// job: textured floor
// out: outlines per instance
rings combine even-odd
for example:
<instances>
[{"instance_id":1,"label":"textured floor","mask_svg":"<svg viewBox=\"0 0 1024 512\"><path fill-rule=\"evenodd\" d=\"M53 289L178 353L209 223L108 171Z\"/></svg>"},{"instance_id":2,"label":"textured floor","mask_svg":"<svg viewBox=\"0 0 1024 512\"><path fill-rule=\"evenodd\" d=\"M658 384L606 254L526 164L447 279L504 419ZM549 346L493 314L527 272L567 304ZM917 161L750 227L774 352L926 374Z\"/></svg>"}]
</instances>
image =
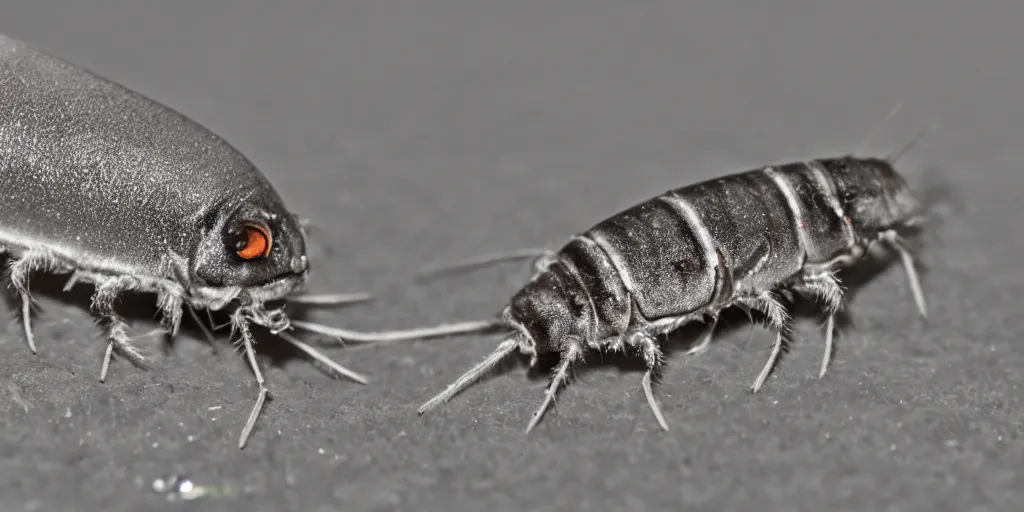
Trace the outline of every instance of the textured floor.
<instances>
[{"instance_id":1,"label":"textured floor","mask_svg":"<svg viewBox=\"0 0 1024 512\"><path fill-rule=\"evenodd\" d=\"M660 432L644 401L636 365L593 358L529 438L521 433L542 397L543 373L529 378L523 364L479 383L436 412L420 419L414 409L491 350L496 340L474 336L369 348L328 348L328 355L372 378L368 386L329 379L299 356L263 361L274 396L245 451L235 442L257 391L245 363L224 338L217 357L190 331L166 352L155 339L142 342L157 363L148 373L117 361L106 384L96 381L103 345L81 297L40 296L39 355L31 356L13 319L0 332L0 508L13 511L230 510L490 510L782 510L943 511L1019 510L1024 494L1024 417L1022 407L1024 348L1019 338L1024 228L1020 207L1024 70L1021 2L759 1L755 2L413 1L261 1L17 0L0 6L0 30L87 67L179 109L226 137L261 167L295 211L316 221L314 292L385 290L380 303L311 313L313 319L356 329L402 327L492 315L526 275L515 263L405 290L388 283L419 265L514 247L551 246L622 208L671 187L763 164L855 150L898 100L905 106L867 145L882 154L905 144L928 124L940 123L901 163L915 185L944 201L942 220L920 241L930 321L918 320L902 271L887 266L860 286L830 374L815 378L823 343L811 317L799 323L800 339L758 396L746 391L767 354L772 335L737 322L700 358L673 352L657 392L673 430ZM193 502L153 489L173 475L184 476L207 493ZM138 333L155 327L145 314L134 323Z\"/></svg>"}]
</instances>

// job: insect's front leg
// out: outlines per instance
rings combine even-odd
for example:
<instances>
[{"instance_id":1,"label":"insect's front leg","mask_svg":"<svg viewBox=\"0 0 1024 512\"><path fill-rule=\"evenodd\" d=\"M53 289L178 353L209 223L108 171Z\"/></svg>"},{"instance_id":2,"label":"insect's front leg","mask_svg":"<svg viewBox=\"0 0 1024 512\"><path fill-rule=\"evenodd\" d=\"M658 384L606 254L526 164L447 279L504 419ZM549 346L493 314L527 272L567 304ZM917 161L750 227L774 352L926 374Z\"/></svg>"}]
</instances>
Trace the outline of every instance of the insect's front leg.
<instances>
[{"instance_id":1,"label":"insect's front leg","mask_svg":"<svg viewBox=\"0 0 1024 512\"><path fill-rule=\"evenodd\" d=\"M108 343L101 366L100 381L105 381L106 376L112 356L114 350L134 364L142 368L147 368L146 360L138 349L130 342L130 338L127 333L127 323L116 311L114 305L119 295L132 288L132 278L112 278L96 284L96 289L92 299L92 309L107 322L107 333Z\"/></svg>"},{"instance_id":2,"label":"insect's front leg","mask_svg":"<svg viewBox=\"0 0 1024 512\"><path fill-rule=\"evenodd\" d=\"M545 392L545 398L541 405L532 418L525 431L527 434L533 430L553 401L559 389L567 380L570 367L581 360L584 352L584 341L574 337L565 341L560 355L561 360L548 387Z\"/></svg>"},{"instance_id":3,"label":"insect's front leg","mask_svg":"<svg viewBox=\"0 0 1024 512\"><path fill-rule=\"evenodd\" d=\"M900 257L909 282L914 299L920 315L923 318L927 318L927 306L916 270L914 258L909 245L896 231L891 230L881 233L880 240L886 243L888 247L897 252Z\"/></svg>"},{"instance_id":4,"label":"insect's front leg","mask_svg":"<svg viewBox=\"0 0 1024 512\"><path fill-rule=\"evenodd\" d=\"M663 356L662 352L658 346L655 338L645 333L634 335L629 343L637 347L640 351L645 362L647 369L642 380L642 386L650 408L659 424L666 432L670 429L653 394L652 385L652 380L655 373L660 367L663 361Z\"/></svg>"},{"instance_id":5,"label":"insect's front leg","mask_svg":"<svg viewBox=\"0 0 1024 512\"><path fill-rule=\"evenodd\" d=\"M28 289L29 275L36 270L46 268L49 258L45 251L33 250L27 250L18 258L9 263L9 276L11 285L20 297L23 326L28 346L33 353L37 353L31 321L31 311L32 299Z\"/></svg>"}]
</instances>

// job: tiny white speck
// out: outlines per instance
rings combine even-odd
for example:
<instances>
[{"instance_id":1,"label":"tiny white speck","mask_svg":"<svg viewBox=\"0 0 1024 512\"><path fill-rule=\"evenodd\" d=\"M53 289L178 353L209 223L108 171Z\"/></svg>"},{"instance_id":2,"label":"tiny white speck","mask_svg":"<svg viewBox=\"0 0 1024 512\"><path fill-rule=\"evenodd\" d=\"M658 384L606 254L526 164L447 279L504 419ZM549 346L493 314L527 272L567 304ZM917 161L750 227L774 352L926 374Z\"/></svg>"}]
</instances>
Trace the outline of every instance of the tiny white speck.
<instances>
[{"instance_id":1,"label":"tiny white speck","mask_svg":"<svg viewBox=\"0 0 1024 512\"><path fill-rule=\"evenodd\" d=\"M155 442L152 444L152 448L154 448L154 449L159 447L159 442Z\"/></svg>"},{"instance_id":2,"label":"tiny white speck","mask_svg":"<svg viewBox=\"0 0 1024 512\"><path fill-rule=\"evenodd\" d=\"M219 406L212 406L208 408L208 411L216 411L221 409L223 407L218 405Z\"/></svg>"},{"instance_id":3,"label":"tiny white speck","mask_svg":"<svg viewBox=\"0 0 1024 512\"><path fill-rule=\"evenodd\" d=\"M188 435L187 438L188 442L194 442L195 438L195 436L193 435Z\"/></svg>"},{"instance_id":4,"label":"tiny white speck","mask_svg":"<svg viewBox=\"0 0 1024 512\"><path fill-rule=\"evenodd\" d=\"M185 480L180 483L179 488L179 492L186 493L190 493L194 488L194 484L189 480Z\"/></svg>"},{"instance_id":5,"label":"tiny white speck","mask_svg":"<svg viewBox=\"0 0 1024 512\"><path fill-rule=\"evenodd\" d=\"M318 450L319 454L325 454L325 450L322 448L321 448Z\"/></svg>"},{"instance_id":6,"label":"tiny white speck","mask_svg":"<svg viewBox=\"0 0 1024 512\"><path fill-rule=\"evenodd\" d=\"M65 414L65 418L71 418L72 416L72 412L70 408L67 408Z\"/></svg>"}]
</instances>

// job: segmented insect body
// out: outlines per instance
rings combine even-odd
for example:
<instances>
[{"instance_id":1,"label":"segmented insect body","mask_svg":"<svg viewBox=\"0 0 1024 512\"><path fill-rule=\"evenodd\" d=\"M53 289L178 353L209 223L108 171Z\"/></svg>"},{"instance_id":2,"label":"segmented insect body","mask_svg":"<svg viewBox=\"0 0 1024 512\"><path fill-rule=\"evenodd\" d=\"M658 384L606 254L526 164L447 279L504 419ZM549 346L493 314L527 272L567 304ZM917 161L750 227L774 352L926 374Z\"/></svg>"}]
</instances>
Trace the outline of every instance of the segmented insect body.
<instances>
[{"instance_id":1,"label":"segmented insect body","mask_svg":"<svg viewBox=\"0 0 1024 512\"><path fill-rule=\"evenodd\" d=\"M708 345L722 310L736 306L762 312L776 335L771 356L751 388L759 390L775 364L789 326L789 316L780 299L807 296L818 298L827 313L826 352L820 373L824 375L831 354L835 315L844 307L843 292L835 272L862 259L874 244L884 243L901 254L921 316L927 314L909 248L899 232L917 226L922 219L919 204L889 160L841 156L741 172L670 191L610 217L538 259L533 277L510 301L502 313L502 322L512 330L511 335L486 359L420 408L421 414L445 402L516 349L532 357L531 366L542 353L559 353L561 359L542 405L526 429L528 433L543 415L571 368L588 349L634 350L643 356L648 369L643 382L648 401L662 428L668 428L651 390L651 378L663 359L656 338L695 320L708 325L690 353L702 352Z\"/></svg>"},{"instance_id":2,"label":"segmented insect body","mask_svg":"<svg viewBox=\"0 0 1024 512\"><path fill-rule=\"evenodd\" d=\"M261 172L226 141L179 113L126 88L0 34L0 252L10 260L10 280L20 299L27 343L35 353L28 276L35 270L72 274L68 286L80 281L96 285L91 307L108 322L108 342L100 375L104 380L113 351L144 367L145 359L129 341L126 321L115 311L115 300L128 290L156 293L164 325L170 336L176 332L184 309L231 310L232 322L261 388L257 403L239 441L243 447L268 393L255 358L250 324L262 325L340 374L365 383L365 378L338 365L284 331L292 327L367 341L401 338L409 332L355 333L306 322L290 321L282 307L268 307L274 301L314 304L338 304L367 300L367 294L299 295L310 273L304 234L299 222ZM411 331L417 337L430 334L429 329Z\"/></svg>"}]
</instances>

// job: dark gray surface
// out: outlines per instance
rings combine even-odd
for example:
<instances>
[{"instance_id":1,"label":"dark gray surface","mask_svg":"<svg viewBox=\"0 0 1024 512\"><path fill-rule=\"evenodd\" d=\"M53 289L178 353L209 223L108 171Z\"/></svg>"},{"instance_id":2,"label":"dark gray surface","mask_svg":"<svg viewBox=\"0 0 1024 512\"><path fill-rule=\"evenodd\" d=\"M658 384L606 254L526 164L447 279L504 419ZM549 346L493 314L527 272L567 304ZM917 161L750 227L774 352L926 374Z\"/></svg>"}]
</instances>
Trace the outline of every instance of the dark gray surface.
<instances>
[{"instance_id":1,"label":"dark gray surface","mask_svg":"<svg viewBox=\"0 0 1024 512\"><path fill-rule=\"evenodd\" d=\"M988 2L809 2L545 2L541 1L175 2L31 0L0 6L0 29L176 107L233 142L262 168L294 210L317 221L321 229L313 246L314 292L374 289L417 265L506 248L554 244L619 209L670 187L761 164L854 150L897 100L906 106L870 144L874 152L892 151L933 121L941 126L901 162L915 184L942 182L954 188L957 208L923 241L931 322L919 322L903 274L894 265L867 282L851 303L855 324L840 341L836 362L823 382L814 378L822 346L811 319L800 323L801 338L759 396L746 391L768 351L771 334L742 326L720 335L708 354L693 359L673 353L657 394L674 430L661 433L642 398L639 372L604 363L578 376L530 438L521 433L542 396L543 381L517 368L484 381L426 418L416 417L415 407L492 349L495 341L476 336L364 349L331 349L330 356L373 378L369 387L327 378L300 358L265 367L274 396L244 452L234 444L257 390L243 360L224 341L220 360L190 334L165 355L150 341L159 368L145 373L119 361L106 385L95 381L104 344L82 305L40 297L39 356L30 355L13 320L0 337L0 412L0 504L4 510L132 510L167 505L151 482L176 471L235 494L195 501L201 509L296 510L1018 510L1024 493L1019 326L1024 228L1020 228L1022 69L1024 3ZM379 304L316 313L313 318L352 328L385 328L491 315L525 275L511 264L408 290L392 290Z\"/></svg>"}]
</instances>

